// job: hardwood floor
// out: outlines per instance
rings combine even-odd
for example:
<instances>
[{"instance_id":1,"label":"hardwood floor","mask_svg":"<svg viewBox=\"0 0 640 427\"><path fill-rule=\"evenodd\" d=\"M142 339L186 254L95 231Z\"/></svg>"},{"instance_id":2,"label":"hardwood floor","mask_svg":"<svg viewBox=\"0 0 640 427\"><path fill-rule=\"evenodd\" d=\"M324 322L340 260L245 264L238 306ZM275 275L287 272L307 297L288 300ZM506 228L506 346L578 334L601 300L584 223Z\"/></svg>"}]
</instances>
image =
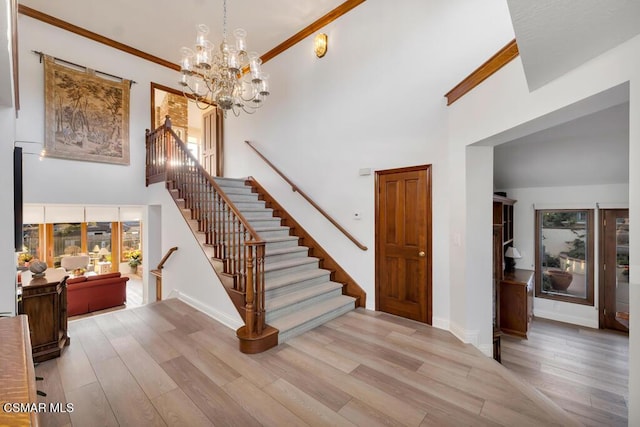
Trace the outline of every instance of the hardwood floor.
<instances>
[{"instance_id":1,"label":"hardwood floor","mask_svg":"<svg viewBox=\"0 0 640 427\"><path fill-rule=\"evenodd\" d=\"M49 395L41 401L73 403L73 412L40 414L43 426L79 426L104 425L139 426L164 425L189 426L205 425L276 426L326 425L447 426L467 425L496 426L580 425L578 421L541 393L508 370L469 345L461 344L451 333L386 314L358 309L262 354L248 355L239 353L234 332L178 300L173 299L128 310L117 311L69 322L71 344L60 357L40 364L35 371L46 379L37 385ZM605 405L609 391L597 395Z\"/></svg>"},{"instance_id":2,"label":"hardwood floor","mask_svg":"<svg viewBox=\"0 0 640 427\"><path fill-rule=\"evenodd\" d=\"M522 378L534 386L567 411L573 414L586 426L626 426L628 414L628 334L607 330L599 330L540 319L534 319L527 341L504 335L502 341L502 363Z\"/></svg>"}]
</instances>

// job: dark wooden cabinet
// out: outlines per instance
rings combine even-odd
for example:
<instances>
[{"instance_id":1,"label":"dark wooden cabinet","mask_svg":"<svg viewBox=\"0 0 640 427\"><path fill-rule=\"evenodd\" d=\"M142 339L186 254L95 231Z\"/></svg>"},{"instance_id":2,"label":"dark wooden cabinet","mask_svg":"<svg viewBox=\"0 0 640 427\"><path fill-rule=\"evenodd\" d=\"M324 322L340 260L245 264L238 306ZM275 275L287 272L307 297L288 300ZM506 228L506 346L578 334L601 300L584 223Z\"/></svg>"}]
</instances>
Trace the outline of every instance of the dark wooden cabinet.
<instances>
[{"instance_id":1,"label":"dark wooden cabinet","mask_svg":"<svg viewBox=\"0 0 640 427\"><path fill-rule=\"evenodd\" d=\"M19 313L27 315L29 325L33 358L36 363L60 356L63 347L69 344L69 338L67 332L67 303L66 272L57 270L47 271L46 277L32 279L29 283L23 284L21 299L19 303Z\"/></svg>"},{"instance_id":2,"label":"dark wooden cabinet","mask_svg":"<svg viewBox=\"0 0 640 427\"><path fill-rule=\"evenodd\" d=\"M534 272L530 270L516 269L512 272L506 272L500 283L500 327L502 332L526 338L531 320L533 316L533 294Z\"/></svg>"},{"instance_id":3,"label":"dark wooden cabinet","mask_svg":"<svg viewBox=\"0 0 640 427\"><path fill-rule=\"evenodd\" d=\"M494 194L493 199L493 356L496 361L501 362L501 337L502 333L501 322L501 284L504 274L504 255L507 247L513 245L513 206L516 201L500 195Z\"/></svg>"}]
</instances>

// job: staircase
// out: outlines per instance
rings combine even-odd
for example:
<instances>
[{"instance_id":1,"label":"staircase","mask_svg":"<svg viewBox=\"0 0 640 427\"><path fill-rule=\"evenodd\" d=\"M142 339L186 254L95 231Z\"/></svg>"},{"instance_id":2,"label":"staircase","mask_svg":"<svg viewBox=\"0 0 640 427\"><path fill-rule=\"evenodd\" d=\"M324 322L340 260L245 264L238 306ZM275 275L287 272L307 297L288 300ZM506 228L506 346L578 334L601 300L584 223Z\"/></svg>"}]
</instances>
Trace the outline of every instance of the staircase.
<instances>
[{"instance_id":1,"label":"staircase","mask_svg":"<svg viewBox=\"0 0 640 427\"><path fill-rule=\"evenodd\" d=\"M258 234L266 242L264 271L265 277L265 305L266 323L279 330L279 343L322 324L355 308L355 298L342 294L342 284L330 281L331 272L319 267L320 259L308 256L309 248L299 245L299 238L291 233L290 227L281 226L281 218L274 217L272 209L265 207L265 202L258 199L258 195L252 192L252 187L245 184L245 179L213 178L220 187Z\"/></svg>"},{"instance_id":2,"label":"staircase","mask_svg":"<svg viewBox=\"0 0 640 427\"><path fill-rule=\"evenodd\" d=\"M314 239L254 180L219 178L212 178L202 167L171 128L168 116L164 125L153 131L146 131L146 185L164 182L199 244L244 321L244 325L237 330L240 351L247 353L261 352L353 309L357 305L364 306L366 294Z\"/></svg>"},{"instance_id":3,"label":"staircase","mask_svg":"<svg viewBox=\"0 0 640 427\"><path fill-rule=\"evenodd\" d=\"M258 199L258 195L252 192L252 187L245 184L245 179L213 178L221 190L240 212L265 243L264 268L264 298L265 320L268 325L278 330L278 343L318 326L355 308L355 298L342 294L343 284L330 281L331 271L319 267L320 259L308 255L310 248L299 245L299 237L291 234L291 228L281 225L281 218L275 217L272 209L265 206L265 202ZM179 189L170 187L169 191L200 245L214 266L221 261L215 254L211 245L206 243L207 239L197 218L197 207L189 208L186 200Z\"/></svg>"}]
</instances>

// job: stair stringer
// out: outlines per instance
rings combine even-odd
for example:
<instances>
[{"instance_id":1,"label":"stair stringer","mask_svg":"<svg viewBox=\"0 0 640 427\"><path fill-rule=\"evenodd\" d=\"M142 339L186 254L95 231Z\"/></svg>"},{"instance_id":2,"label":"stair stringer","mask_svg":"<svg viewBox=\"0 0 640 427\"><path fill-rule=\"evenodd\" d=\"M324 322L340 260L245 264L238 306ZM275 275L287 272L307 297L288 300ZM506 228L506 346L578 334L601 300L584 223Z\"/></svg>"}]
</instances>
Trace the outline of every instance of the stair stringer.
<instances>
[{"instance_id":1,"label":"stair stringer","mask_svg":"<svg viewBox=\"0 0 640 427\"><path fill-rule=\"evenodd\" d=\"M245 294L233 288L237 278L232 275L225 273L223 266L223 260L218 259L213 257L213 248L206 246L204 241L206 233L198 231L199 226L198 221L192 218L192 213L191 209L185 207L185 200L180 194L178 189L174 187L173 182L167 180L166 187L189 228L223 286L234 306L245 323L246 322L245 303Z\"/></svg>"}]
</instances>

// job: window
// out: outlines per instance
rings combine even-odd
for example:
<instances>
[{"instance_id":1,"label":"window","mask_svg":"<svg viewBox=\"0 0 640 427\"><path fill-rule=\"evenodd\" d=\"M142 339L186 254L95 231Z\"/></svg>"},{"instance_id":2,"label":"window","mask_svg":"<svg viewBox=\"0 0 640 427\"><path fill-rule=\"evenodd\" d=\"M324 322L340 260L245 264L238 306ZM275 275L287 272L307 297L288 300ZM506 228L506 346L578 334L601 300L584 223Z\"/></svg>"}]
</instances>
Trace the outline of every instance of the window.
<instances>
[{"instance_id":1,"label":"window","mask_svg":"<svg viewBox=\"0 0 640 427\"><path fill-rule=\"evenodd\" d=\"M141 249L141 238L140 221L127 221L121 223L122 235L121 239L122 245L121 255L122 253L121 261L125 262L129 260L132 251Z\"/></svg>"},{"instance_id":2,"label":"window","mask_svg":"<svg viewBox=\"0 0 640 427\"><path fill-rule=\"evenodd\" d=\"M40 258L40 228L38 224L23 224L23 251L31 255L32 258Z\"/></svg>"},{"instance_id":3,"label":"window","mask_svg":"<svg viewBox=\"0 0 640 427\"><path fill-rule=\"evenodd\" d=\"M87 225L87 246L90 252L99 252L101 248L105 248L111 252L111 234L112 222L89 222Z\"/></svg>"},{"instance_id":4,"label":"window","mask_svg":"<svg viewBox=\"0 0 640 427\"><path fill-rule=\"evenodd\" d=\"M593 210L536 210L536 298L546 298L587 305L594 305L594 282L593 277L594 265Z\"/></svg>"},{"instance_id":5,"label":"window","mask_svg":"<svg viewBox=\"0 0 640 427\"><path fill-rule=\"evenodd\" d=\"M199 145L198 140L196 137L190 136L189 135L187 144L186 144L188 149L193 155L196 159L199 159Z\"/></svg>"},{"instance_id":6,"label":"window","mask_svg":"<svg viewBox=\"0 0 640 427\"><path fill-rule=\"evenodd\" d=\"M60 223L56 224L53 224L53 261L54 267L60 267L60 258L64 255L77 255L82 252L82 228L80 223Z\"/></svg>"}]
</instances>

